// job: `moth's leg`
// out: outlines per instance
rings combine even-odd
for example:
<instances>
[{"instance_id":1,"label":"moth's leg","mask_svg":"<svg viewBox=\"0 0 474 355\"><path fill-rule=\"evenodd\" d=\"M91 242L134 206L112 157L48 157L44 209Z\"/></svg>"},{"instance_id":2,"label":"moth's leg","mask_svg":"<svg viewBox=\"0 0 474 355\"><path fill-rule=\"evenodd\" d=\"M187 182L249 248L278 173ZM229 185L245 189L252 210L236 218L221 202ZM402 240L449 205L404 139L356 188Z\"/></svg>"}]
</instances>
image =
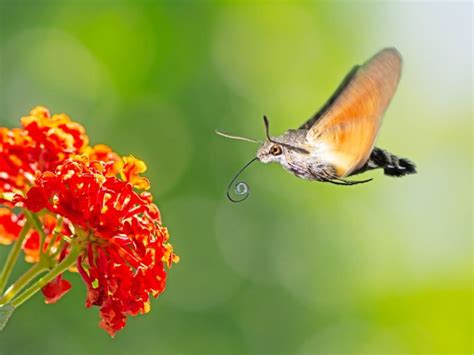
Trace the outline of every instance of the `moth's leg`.
<instances>
[{"instance_id":1,"label":"moth's leg","mask_svg":"<svg viewBox=\"0 0 474 355\"><path fill-rule=\"evenodd\" d=\"M308 169L314 180L331 183L332 184L346 186L350 186L358 184L365 183L372 181L374 179L361 180L357 180L353 181L340 178L337 175L336 169L332 166L328 165L316 165L312 166L309 166Z\"/></svg>"},{"instance_id":2,"label":"moth's leg","mask_svg":"<svg viewBox=\"0 0 474 355\"><path fill-rule=\"evenodd\" d=\"M315 164L313 164L308 166L308 170L314 180L322 182L330 182L338 177L337 176L336 170L333 166L327 165ZM341 184L342 186L342 183L335 183L337 184Z\"/></svg>"},{"instance_id":3,"label":"moth's leg","mask_svg":"<svg viewBox=\"0 0 474 355\"><path fill-rule=\"evenodd\" d=\"M333 179L326 182L328 182L339 185L344 185L348 186L365 183L369 182L373 180L372 178L364 180L354 180L356 181L347 180L339 178L335 178Z\"/></svg>"},{"instance_id":4,"label":"moth's leg","mask_svg":"<svg viewBox=\"0 0 474 355\"><path fill-rule=\"evenodd\" d=\"M333 180L324 180L321 182L325 182L337 185L346 186L352 185L345 182L340 182Z\"/></svg>"}]
</instances>

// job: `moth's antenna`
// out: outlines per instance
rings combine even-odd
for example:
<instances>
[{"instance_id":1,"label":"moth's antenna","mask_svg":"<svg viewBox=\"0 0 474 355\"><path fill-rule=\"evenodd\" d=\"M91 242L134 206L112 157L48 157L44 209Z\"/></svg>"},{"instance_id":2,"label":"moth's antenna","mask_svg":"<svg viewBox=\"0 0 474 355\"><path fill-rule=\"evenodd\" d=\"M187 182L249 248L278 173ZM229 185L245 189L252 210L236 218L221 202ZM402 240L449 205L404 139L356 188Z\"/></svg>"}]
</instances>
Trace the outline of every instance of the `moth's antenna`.
<instances>
[{"instance_id":1,"label":"moth's antenna","mask_svg":"<svg viewBox=\"0 0 474 355\"><path fill-rule=\"evenodd\" d=\"M263 117L265 128L266 136L268 140L269 141L273 143L288 147L289 148L300 152L306 154L310 154L310 152L303 148L302 148L288 144L281 142L277 142L273 140L270 136L269 131L269 121L266 115L263 116Z\"/></svg>"},{"instance_id":2,"label":"moth's antenna","mask_svg":"<svg viewBox=\"0 0 474 355\"><path fill-rule=\"evenodd\" d=\"M250 142L255 143L259 143L259 144L263 143L263 142L255 140L245 137L233 135L223 132L219 130L215 130L215 133L221 136L228 138L237 140L241 140Z\"/></svg>"},{"instance_id":3,"label":"moth's antenna","mask_svg":"<svg viewBox=\"0 0 474 355\"><path fill-rule=\"evenodd\" d=\"M269 131L269 121L266 115L264 115L263 118L265 127L265 131L267 139L271 142L275 143L277 143L273 141L270 136Z\"/></svg>"},{"instance_id":4,"label":"moth's antenna","mask_svg":"<svg viewBox=\"0 0 474 355\"><path fill-rule=\"evenodd\" d=\"M249 194L250 196L250 191L248 186L245 182L239 181L236 182L237 179L246 168L258 159L259 158L255 157L243 166L230 182L227 189L227 193L226 193L229 200L236 203L237 202L241 202L248 198ZM236 193L237 194L242 196L242 197L238 199L234 199L231 195L231 191L232 187Z\"/></svg>"}]
</instances>

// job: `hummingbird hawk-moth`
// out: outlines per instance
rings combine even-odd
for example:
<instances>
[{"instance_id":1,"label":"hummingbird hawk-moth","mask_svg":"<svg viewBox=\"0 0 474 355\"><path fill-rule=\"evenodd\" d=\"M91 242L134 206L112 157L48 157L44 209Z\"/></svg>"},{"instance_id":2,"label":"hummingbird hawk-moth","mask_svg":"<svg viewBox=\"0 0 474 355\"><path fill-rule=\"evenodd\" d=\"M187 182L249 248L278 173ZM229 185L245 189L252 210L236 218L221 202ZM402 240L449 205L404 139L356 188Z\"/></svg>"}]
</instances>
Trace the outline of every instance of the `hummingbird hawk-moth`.
<instances>
[{"instance_id":1,"label":"hummingbird hawk-moth","mask_svg":"<svg viewBox=\"0 0 474 355\"><path fill-rule=\"evenodd\" d=\"M256 156L242 168L230 183L227 193L228 198L234 202L242 201L248 197L249 191L245 183L239 182L235 185L236 193L244 196L239 199L231 198L230 190L238 177L250 164L257 160L263 163L277 162L286 170L300 178L341 185L352 185L369 182L373 179L353 181L345 178L371 170L381 168L387 176L399 177L416 173L416 167L409 159L399 157L383 149L374 146L383 116L395 92L400 79L402 59L400 53L394 48L385 48L362 65L357 65L348 73L334 93L319 111L297 129L290 129L282 135L273 137L269 133L269 120L264 116L266 138L264 142L216 131L219 134L228 138L243 140L261 144L257 151Z\"/></svg>"}]
</instances>

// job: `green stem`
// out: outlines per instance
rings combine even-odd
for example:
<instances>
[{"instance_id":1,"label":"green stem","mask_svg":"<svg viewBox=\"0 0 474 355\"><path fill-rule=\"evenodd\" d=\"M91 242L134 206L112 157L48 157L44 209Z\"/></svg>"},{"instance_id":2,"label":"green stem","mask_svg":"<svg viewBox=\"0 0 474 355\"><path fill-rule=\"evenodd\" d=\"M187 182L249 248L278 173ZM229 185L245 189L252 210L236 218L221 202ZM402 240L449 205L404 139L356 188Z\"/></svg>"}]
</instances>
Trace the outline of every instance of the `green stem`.
<instances>
[{"instance_id":1,"label":"green stem","mask_svg":"<svg viewBox=\"0 0 474 355\"><path fill-rule=\"evenodd\" d=\"M34 227L38 232L40 236L40 244L39 251L41 255L43 252L43 246L45 242L47 237L45 232L44 231L43 226L37 215L32 213L25 209L25 215L27 219Z\"/></svg>"},{"instance_id":2,"label":"green stem","mask_svg":"<svg viewBox=\"0 0 474 355\"><path fill-rule=\"evenodd\" d=\"M64 243L66 242L63 236L60 236L59 244L58 245L54 253L52 254L50 254L51 259L56 259L60 254L62 250Z\"/></svg>"},{"instance_id":3,"label":"green stem","mask_svg":"<svg viewBox=\"0 0 474 355\"><path fill-rule=\"evenodd\" d=\"M16 263L21 250L22 243L28 232L30 228L30 224L28 220L25 223L8 256L6 262L0 275L0 293L2 293L7 283L11 273Z\"/></svg>"},{"instance_id":4,"label":"green stem","mask_svg":"<svg viewBox=\"0 0 474 355\"><path fill-rule=\"evenodd\" d=\"M15 308L21 305L47 284L71 267L76 262L77 258L84 248L79 244L73 244L69 253L62 262L57 265L48 273L42 277L34 284L21 294L17 297L13 299L11 303Z\"/></svg>"},{"instance_id":5,"label":"green stem","mask_svg":"<svg viewBox=\"0 0 474 355\"><path fill-rule=\"evenodd\" d=\"M5 305L17 294L25 287L38 275L48 269L47 265L45 263L39 262L34 265L26 272L14 283L10 286L2 297L0 297L0 305Z\"/></svg>"}]
</instances>

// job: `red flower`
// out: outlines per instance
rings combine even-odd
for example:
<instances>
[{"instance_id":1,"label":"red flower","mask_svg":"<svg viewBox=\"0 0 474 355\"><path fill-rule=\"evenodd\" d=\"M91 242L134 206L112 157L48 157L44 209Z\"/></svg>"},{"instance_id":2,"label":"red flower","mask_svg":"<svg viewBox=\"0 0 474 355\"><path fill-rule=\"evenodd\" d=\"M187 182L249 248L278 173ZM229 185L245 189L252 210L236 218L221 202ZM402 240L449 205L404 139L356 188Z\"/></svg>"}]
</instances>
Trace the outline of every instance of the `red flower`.
<instances>
[{"instance_id":1,"label":"red flower","mask_svg":"<svg viewBox=\"0 0 474 355\"><path fill-rule=\"evenodd\" d=\"M50 304L56 303L64 294L68 292L71 287L71 285L69 281L63 279L63 275L61 274L52 281L42 288L42 292L45 297L45 303ZM60 263L65 257L67 253L67 248L62 249L59 259Z\"/></svg>"},{"instance_id":2,"label":"red flower","mask_svg":"<svg viewBox=\"0 0 474 355\"><path fill-rule=\"evenodd\" d=\"M133 190L131 183L121 180L114 176L106 176L107 163L96 161L87 162L87 158L79 160L69 160L58 166L54 172L45 172L37 177L33 193L28 192L23 204L35 211L45 208L54 213L65 217L79 229L78 233L85 238L87 245L87 255L79 257L77 267L88 288L86 307L96 305L102 307L100 312L102 319L100 325L112 335L124 326L128 315L135 315L149 311L149 295L156 297L165 289L166 272L163 266L177 260L168 241L168 231L161 225L160 214L149 193L138 193ZM140 181L138 175L131 174L133 181Z\"/></svg>"},{"instance_id":3,"label":"red flower","mask_svg":"<svg viewBox=\"0 0 474 355\"><path fill-rule=\"evenodd\" d=\"M6 208L0 208L0 244L8 245L12 243L18 237L23 225L25 222L24 217L15 215L13 212Z\"/></svg>"},{"instance_id":4,"label":"red flower","mask_svg":"<svg viewBox=\"0 0 474 355\"><path fill-rule=\"evenodd\" d=\"M35 152L38 159L36 160L39 164L42 171L51 169L58 163L73 154L81 154L88 143L88 138L83 127L79 124L72 121L66 114L58 114L51 116L48 110L43 107L36 107L29 113L31 114L20 119L25 130L35 143Z\"/></svg>"},{"instance_id":5,"label":"red flower","mask_svg":"<svg viewBox=\"0 0 474 355\"><path fill-rule=\"evenodd\" d=\"M121 158L114 152L113 152L111 148L106 145L100 144L91 147L86 147L84 154L88 156L91 161L95 160L104 162L108 163L107 168L104 175L110 176L114 176L118 174L121 170L123 166L123 162Z\"/></svg>"},{"instance_id":6,"label":"red flower","mask_svg":"<svg viewBox=\"0 0 474 355\"><path fill-rule=\"evenodd\" d=\"M0 194L6 192L10 192L24 189L26 185L34 180L34 172L30 162L29 155L34 145L32 139L22 129L14 129L10 130L6 128L0 128Z\"/></svg>"},{"instance_id":7,"label":"red flower","mask_svg":"<svg viewBox=\"0 0 474 355\"><path fill-rule=\"evenodd\" d=\"M88 138L83 127L79 124L72 121L67 115L63 114L50 116L49 112L46 108L38 106L32 110L28 116L23 117L21 121L24 129L14 129L0 128L0 193L9 192L25 191L34 181L35 173L54 169L60 163L65 159L83 152L88 142Z\"/></svg>"},{"instance_id":8,"label":"red flower","mask_svg":"<svg viewBox=\"0 0 474 355\"><path fill-rule=\"evenodd\" d=\"M43 190L36 186L34 186L28 190L27 194L27 198L25 207L26 207L33 212L39 212L46 204L45 196L43 192Z\"/></svg>"},{"instance_id":9,"label":"red flower","mask_svg":"<svg viewBox=\"0 0 474 355\"><path fill-rule=\"evenodd\" d=\"M64 294L68 292L71 287L71 285L69 281L63 279L61 273L56 279L52 281L42 288L42 292L45 298L45 303L50 304L56 303Z\"/></svg>"}]
</instances>

